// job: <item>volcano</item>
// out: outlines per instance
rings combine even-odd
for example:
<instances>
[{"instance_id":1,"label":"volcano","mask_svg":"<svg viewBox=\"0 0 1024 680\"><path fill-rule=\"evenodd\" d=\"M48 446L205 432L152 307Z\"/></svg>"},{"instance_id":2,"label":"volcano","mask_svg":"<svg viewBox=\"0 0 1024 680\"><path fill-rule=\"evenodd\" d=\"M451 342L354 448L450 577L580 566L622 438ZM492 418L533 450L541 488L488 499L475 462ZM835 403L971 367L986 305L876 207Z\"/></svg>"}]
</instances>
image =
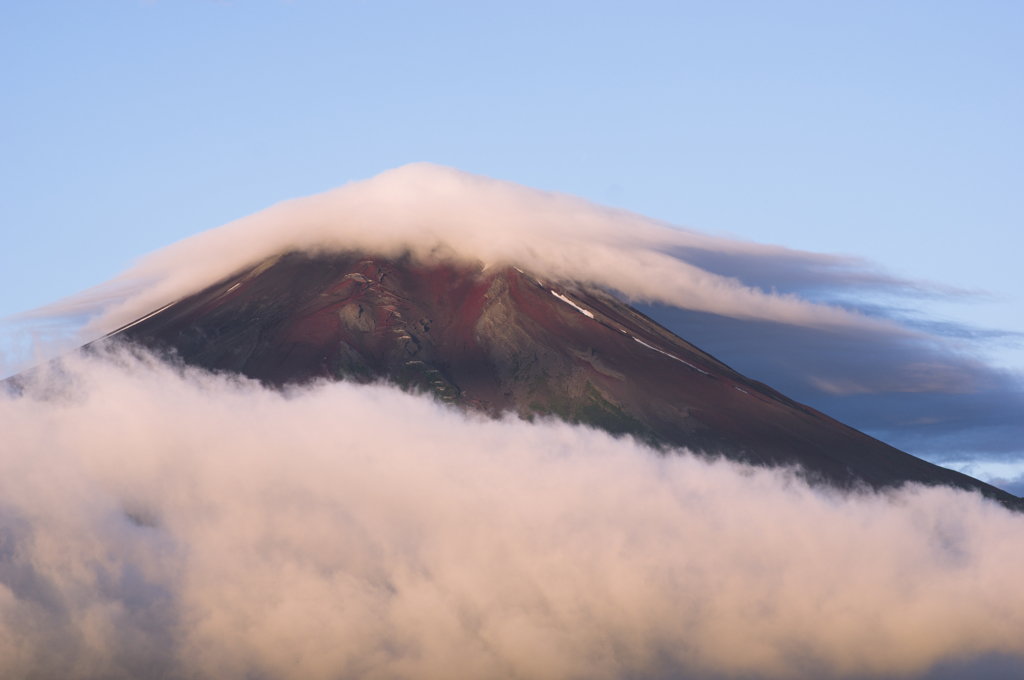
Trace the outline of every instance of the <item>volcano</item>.
<instances>
[{"instance_id":1,"label":"volcano","mask_svg":"<svg viewBox=\"0 0 1024 680\"><path fill-rule=\"evenodd\" d=\"M496 417L511 412L523 418L553 417L634 437L666 450L677 447L758 465L797 466L810 480L847 488L863 484L878 489L914 482L976 490L1005 504L1018 505L1018 498L970 477L927 462L870 437L745 376L677 336L607 292L586 284L546 280L512 266L485 266L454 262L426 263L410 256L385 258L357 252L314 255L295 252L275 256L118 329L105 339L142 345L193 367L240 374L276 387L316 380L389 381L411 391L429 393L450 405Z\"/></svg>"}]
</instances>

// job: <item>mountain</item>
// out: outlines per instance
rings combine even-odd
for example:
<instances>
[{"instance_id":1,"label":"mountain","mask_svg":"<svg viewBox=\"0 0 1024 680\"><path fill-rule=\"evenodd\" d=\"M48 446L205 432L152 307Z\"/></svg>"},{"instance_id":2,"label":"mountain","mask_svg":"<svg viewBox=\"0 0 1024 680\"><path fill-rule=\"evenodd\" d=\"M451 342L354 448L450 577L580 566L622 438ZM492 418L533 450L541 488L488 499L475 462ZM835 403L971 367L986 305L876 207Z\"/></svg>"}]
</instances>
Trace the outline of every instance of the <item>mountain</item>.
<instances>
[{"instance_id":1,"label":"mountain","mask_svg":"<svg viewBox=\"0 0 1024 680\"><path fill-rule=\"evenodd\" d=\"M1006 504L1017 505L1016 497L965 475L928 463L857 431L740 374L606 292L591 286L543 280L517 268L444 263L426 265L410 257L384 258L355 253L314 256L292 253L275 257L150 314L112 333L108 338L137 343L174 356L189 365L242 374L276 387L314 379L389 380L407 389L431 393L445 403L495 416L511 411L524 418L550 416L636 437L660 448L674 446L760 465L799 465L810 479L845 487L862 483L878 489L910 481L975 489Z\"/></svg>"}]
</instances>

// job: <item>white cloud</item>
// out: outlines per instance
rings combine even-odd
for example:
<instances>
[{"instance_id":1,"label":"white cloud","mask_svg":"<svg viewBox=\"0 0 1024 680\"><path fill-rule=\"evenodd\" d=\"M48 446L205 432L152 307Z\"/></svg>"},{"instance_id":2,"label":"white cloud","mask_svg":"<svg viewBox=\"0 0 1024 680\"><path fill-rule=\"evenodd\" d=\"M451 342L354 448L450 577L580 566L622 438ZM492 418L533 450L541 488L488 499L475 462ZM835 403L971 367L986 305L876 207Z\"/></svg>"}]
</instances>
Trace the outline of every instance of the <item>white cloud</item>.
<instances>
[{"instance_id":1,"label":"white cloud","mask_svg":"<svg viewBox=\"0 0 1024 680\"><path fill-rule=\"evenodd\" d=\"M708 676L780 678L919 675L939 661L996 652L1024 656L1024 593L1019 586L1019 566L1024 558L1024 519L974 494L939 488L847 496L806 486L790 474L679 455L662 457L634 443L566 424L479 420L392 388L335 383L279 394L247 381L170 368L149 359L119 355L69 359L35 387L44 396L0 399L0 653L6 677L528 678Z\"/></svg>"},{"instance_id":2,"label":"white cloud","mask_svg":"<svg viewBox=\"0 0 1024 680\"><path fill-rule=\"evenodd\" d=\"M91 307L106 311L89 329L95 337L242 269L286 250L324 251L354 249L395 256L407 250L424 259L451 258L488 263L513 263L549 278L579 280L618 290L633 299L656 302L745 319L761 319L818 328L840 328L898 335L911 333L894 324L834 306L811 302L796 295L767 292L694 265L671 252L692 249L801 264L811 270L848 267L850 263L837 258L711 236L670 226L630 212L599 206L575 197L542 191L426 163L405 166L322 194L278 204L262 212L184 240L145 257L138 265L110 283L41 312L80 312Z\"/></svg>"}]
</instances>

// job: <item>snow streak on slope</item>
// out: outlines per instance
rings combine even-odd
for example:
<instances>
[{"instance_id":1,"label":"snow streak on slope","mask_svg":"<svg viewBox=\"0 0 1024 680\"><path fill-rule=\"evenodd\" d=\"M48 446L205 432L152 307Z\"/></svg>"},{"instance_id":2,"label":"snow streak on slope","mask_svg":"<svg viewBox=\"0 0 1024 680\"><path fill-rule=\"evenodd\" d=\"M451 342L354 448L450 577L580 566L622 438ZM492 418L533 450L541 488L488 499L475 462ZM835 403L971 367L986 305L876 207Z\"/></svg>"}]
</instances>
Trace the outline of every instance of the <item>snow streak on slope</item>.
<instances>
[{"instance_id":1,"label":"snow streak on slope","mask_svg":"<svg viewBox=\"0 0 1024 680\"><path fill-rule=\"evenodd\" d=\"M0 399L0 672L4 677L125 678L579 678L730 677L767 678L918 677L943 660L1024 654L1024 592L1019 586L1019 566L1024 558L1024 519L978 496L949 489L913 487L887 494L841 494L807 487L791 474L681 455L662 457L632 441L558 423L476 419L388 387L331 383L282 394L243 380L173 369L145 357L116 354L68 360L21 396Z\"/></svg>"}]
</instances>

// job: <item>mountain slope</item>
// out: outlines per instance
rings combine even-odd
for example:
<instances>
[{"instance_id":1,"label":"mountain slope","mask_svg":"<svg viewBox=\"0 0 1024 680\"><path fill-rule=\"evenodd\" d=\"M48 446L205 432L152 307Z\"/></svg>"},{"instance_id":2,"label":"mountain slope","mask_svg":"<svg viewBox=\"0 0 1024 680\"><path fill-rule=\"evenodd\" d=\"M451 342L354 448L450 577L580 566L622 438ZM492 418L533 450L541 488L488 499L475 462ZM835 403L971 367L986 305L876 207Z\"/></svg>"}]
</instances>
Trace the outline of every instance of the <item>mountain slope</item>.
<instances>
[{"instance_id":1,"label":"mountain slope","mask_svg":"<svg viewBox=\"0 0 1024 680\"><path fill-rule=\"evenodd\" d=\"M910 481L977 489L1004 502L1015 503L1017 498L969 477L919 459L869 437L744 376L599 289L544 282L513 267L482 269L478 266L446 264L423 265L406 258L388 260L354 253L314 257L293 253L266 262L168 306L113 333L113 337L168 351L190 365L240 373L274 386L320 378L368 381L385 378L411 389L432 392L443 401L496 416L509 410L527 418L550 415L638 437L656 445L680 446L758 464L802 466L808 474L845 487L862 481L877 489Z\"/></svg>"}]
</instances>

